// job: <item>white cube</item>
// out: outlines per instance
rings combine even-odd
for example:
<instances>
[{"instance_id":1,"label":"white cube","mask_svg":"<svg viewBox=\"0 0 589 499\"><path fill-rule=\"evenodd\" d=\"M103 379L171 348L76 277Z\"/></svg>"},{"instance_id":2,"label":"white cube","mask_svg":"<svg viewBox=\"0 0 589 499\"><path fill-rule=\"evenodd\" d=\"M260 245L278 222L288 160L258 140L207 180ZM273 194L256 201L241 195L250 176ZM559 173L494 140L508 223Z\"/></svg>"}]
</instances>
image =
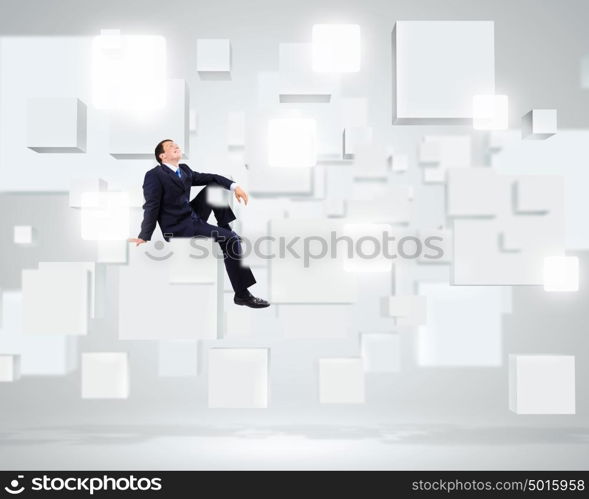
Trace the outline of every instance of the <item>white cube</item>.
<instances>
[{"instance_id":1,"label":"white cube","mask_svg":"<svg viewBox=\"0 0 589 499\"><path fill-rule=\"evenodd\" d=\"M20 355L12 355L2 354L0 357L0 382L14 382L20 378Z\"/></svg>"},{"instance_id":2,"label":"white cube","mask_svg":"<svg viewBox=\"0 0 589 499\"><path fill-rule=\"evenodd\" d=\"M36 239L36 230L32 226L28 225L20 225L14 226L13 239L14 243L20 245L30 245L34 243Z\"/></svg>"},{"instance_id":3,"label":"white cube","mask_svg":"<svg viewBox=\"0 0 589 499\"><path fill-rule=\"evenodd\" d=\"M417 326L425 324L427 319L427 300L425 296L415 295L397 295L384 298L383 302L385 315L396 318L396 324L399 326Z\"/></svg>"},{"instance_id":4,"label":"white cube","mask_svg":"<svg viewBox=\"0 0 589 499\"><path fill-rule=\"evenodd\" d=\"M317 72L358 72L360 69L361 47L360 42L360 29L359 25L353 24L315 24L312 29L313 70Z\"/></svg>"},{"instance_id":5,"label":"white cube","mask_svg":"<svg viewBox=\"0 0 589 499\"><path fill-rule=\"evenodd\" d=\"M115 30L102 30L100 35L93 38L92 45L91 76L93 105L96 109L105 110L131 111L141 113L164 108L167 98L166 61L166 38L160 35L122 35Z\"/></svg>"},{"instance_id":6,"label":"white cube","mask_svg":"<svg viewBox=\"0 0 589 499\"><path fill-rule=\"evenodd\" d=\"M579 259L575 256L553 256L544 258L544 291L550 291L563 292L578 291L579 287Z\"/></svg>"},{"instance_id":7,"label":"white cube","mask_svg":"<svg viewBox=\"0 0 589 499\"><path fill-rule=\"evenodd\" d=\"M231 72L231 47L229 39L197 39L197 72Z\"/></svg>"},{"instance_id":8,"label":"white cube","mask_svg":"<svg viewBox=\"0 0 589 499\"><path fill-rule=\"evenodd\" d=\"M575 357L571 355L522 355L510 354L509 359L509 409L517 414L575 414Z\"/></svg>"},{"instance_id":9,"label":"white cube","mask_svg":"<svg viewBox=\"0 0 589 499\"><path fill-rule=\"evenodd\" d=\"M317 129L315 120L308 118L280 118L269 120L268 127L268 162L270 166L279 167L307 167L314 166L317 161Z\"/></svg>"},{"instance_id":10,"label":"white cube","mask_svg":"<svg viewBox=\"0 0 589 499\"><path fill-rule=\"evenodd\" d=\"M208 408L264 408L268 407L269 383L269 349L263 348L210 348L208 355Z\"/></svg>"},{"instance_id":11,"label":"white cube","mask_svg":"<svg viewBox=\"0 0 589 499\"><path fill-rule=\"evenodd\" d=\"M508 97L505 95L475 95L473 98L473 128L479 130L504 130L508 128Z\"/></svg>"},{"instance_id":12,"label":"white cube","mask_svg":"<svg viewBox=\"0 0 589 499\"><path fill-rule=\"evenodd\" d=\"M475 94L495 94L494 55L494 23L490 21L397 21L392 34L393 54L393 122L397 124L469 124L472 119L472 98Z\"/></svg>"},{"instance_id":13,"label":"white cube","mask_svg":"<svg viewBox=\"0 0 589 499\"><path fill-rule=\"evenodd\" d=\"M82 393L81 395L83 399L125 399L129 397L129 385L130 387L128 356L127 352L82 353Z\"/></svg>"},{"instance_id":14,"label":"white cube","mask_svg":"<svg viewBox=\"0 0 589 499\"><path fill-rule=\"evenodd\" d=\"M72 265L71 267L28 269L22 269L23 313L23 333L30 334L86 335L88 329L89 307L89 292L90 272L82 266Z\"/></svg>"},{"instance_id":15,"label":"white cube","mask_svg":"<svg viewBox=\"0 0 589 499\"><path fill-rule=\"evenodd\" d=\"M83 153L86 149L86 129L87 113L86 104L74 97L34 97L27 100L27 147L39 153Z\"/></svg>"},{"instance_id":16,"label":"white cube","mask_svg":"<svg viewBox=\"0 0 589 499\"><path fill-rule=\"evenodd\" d=\"M325 404L333 403L338 404L363 404L365 401L365 382L362 358L325 358L319 360L319 399L320 403Z\"/></svg>"},{"instance_id":17,"label":"white cube","mask_svg":"<svg viewBox=\"0 0 589 499\"><path fill-rule=\"evenodd\" d=\"M364 333L360 335L361 352L365 372L398 372L400 369L400 335L397 333Z\"/></svg>"},{"instance_id":18,"label":"white cube","mask_svg":"<svg viewBox=\"0 0 589 499\"><path fill-rule=\"evenodd\" d=\"M557 133L557 109L533 109L522 117L522 138L529 139L543 140Z\"/></svg>"}]
</instances>

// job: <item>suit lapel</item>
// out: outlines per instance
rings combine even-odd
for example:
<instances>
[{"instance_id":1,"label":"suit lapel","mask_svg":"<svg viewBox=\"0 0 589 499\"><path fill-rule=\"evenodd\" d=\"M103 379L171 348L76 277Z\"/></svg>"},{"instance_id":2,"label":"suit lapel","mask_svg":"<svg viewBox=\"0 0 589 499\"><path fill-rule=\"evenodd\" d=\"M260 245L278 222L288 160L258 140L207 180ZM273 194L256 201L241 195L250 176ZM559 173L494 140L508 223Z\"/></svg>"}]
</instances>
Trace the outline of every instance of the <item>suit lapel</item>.
<instances>
[{"instance_id":1,"label":"suit lapel","mask_svg":"<svg viewBox=\"0 0 589 499\"><path fill-rule=\"evenodd\" d=\"M183 173L182 179L179 178L176 173L171 170L168 166L162 164L161 166L167 174L171 177L173 182L179 187L183 190L185 190L185 186L184 179L186 178L186 174L184 170L182 170L182 175Z\"/></svg>"}]
</instances>

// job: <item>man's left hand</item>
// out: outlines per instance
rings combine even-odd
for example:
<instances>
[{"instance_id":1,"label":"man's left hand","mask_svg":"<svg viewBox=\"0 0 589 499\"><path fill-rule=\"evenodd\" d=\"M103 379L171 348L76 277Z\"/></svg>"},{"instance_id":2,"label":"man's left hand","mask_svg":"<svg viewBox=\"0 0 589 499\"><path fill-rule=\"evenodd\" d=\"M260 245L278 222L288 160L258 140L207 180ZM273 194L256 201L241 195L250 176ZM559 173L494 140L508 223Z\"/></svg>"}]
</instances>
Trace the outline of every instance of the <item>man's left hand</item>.
<instances>
[{"instance_id":1,"label":"man's left hand","mask_svg":"<svg viewBox=\"0 0 589 499\"><path fill-rule=\"evenodd\" d=\"M245 190L244 190L240 187L236 187L234 191L234 194L237 200L241 203L241 199L243 199L245 203L246 206L248 202L248 195Z\"/></svg>"}]
</instances>

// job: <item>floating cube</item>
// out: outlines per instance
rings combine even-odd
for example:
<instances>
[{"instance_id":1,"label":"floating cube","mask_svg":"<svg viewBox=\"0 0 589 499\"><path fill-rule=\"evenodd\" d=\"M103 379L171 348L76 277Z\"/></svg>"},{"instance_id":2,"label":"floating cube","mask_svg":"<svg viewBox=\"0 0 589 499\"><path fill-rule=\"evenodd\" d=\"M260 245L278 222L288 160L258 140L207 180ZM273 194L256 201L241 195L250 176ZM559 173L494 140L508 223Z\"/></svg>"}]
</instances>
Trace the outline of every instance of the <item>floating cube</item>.
<instances>
[{"instance_id":1,"label":"floating cube","mask_svg":"<svg viewBox=\"0 0 589 499\"><path fill-rule=\"evenodd\" d=\"M143 112L161 109L166 105L167 98L166 61L166 41L163 36L153 35L121 35L120 30L101 30L101 35L94 37L92 44L92 58L91 71L93 104L96 109Z\"/></svg>"},{"instance_id":2,"label":"floating cube","mask_svg":"<svg viewBox=\"0 0 589 499\"><path fill-rule=\"evenodd\" d=\"M130 386L128 355L126 352L94 352L92 353L82 353L82 362L81 377L82 393L81 395L83 399L125 399L129 397L129 384Z\"/></svg>"},{"instance_id":3,"label":"floating cube","mask_svg":"<svg viewBox=\"0 0 589 499\"><path fill-rule=\"evenodd\" d=\"M19 379L21 375L20 370L20 355L12 355L0 354L0 382L13 382Z\"/></svg>"},{"instance_id":4,"label":"floating cube","mask_svg":"<svg viewBox=\"0 0 589 499\"><path fill-rule=\"evenodd\" d=\"M87 121L87 113L86 104L74 97L34 97L27 100L27 147L39 153L84 153L86 149Z\"/></svg>"},{"instance_id":5,"label":"floating cube","mask_svg":"<svg viewBox=\"0 0 589 499\"><path fill-rule=\"evenodd\" d=\"M472 99L474 95L495 94L494 55L494 23L490 21L397 21L392 33L393 55L393 124L472 124Z\"/></svg>"},{"instance_id":6,"label":"floating cube","mask_svg":"<svg viewBox=\"0 0 589 499\"><path fill-rule=\"evenodd\" d=\"M396 153L392 157L392 170L398 172L404 172L408 170L409 159L407 154Z\"/></svg>"},{"instance_id":7,"label":"floating cube","mask_svg":"<svg viewBox=\"0 0 589 499\"><path fill-rule=\"evenodd\" d=\"M517 414L575 414L575 357L571 355L525 355L509 354L509 409Z\"/></svg>"},{"instance_id":8,"label":"floating cube","mask_svg":"<svg viewBox=\"0 0 589 499\"><path fill-rule=\"evenodd\" d=\"M343 135L343 157L346 159L352 159L361 147L365 147L372 142L373 132L371 127L351 127L349 128L344 128Z\"/></svg>"},{"instance_id":9,"label":"floating cube","mask_svg":"<svg viewBox=\"0 0 589 499\"><path fill-rule=\"evenodd\" d=\"M473 128L477 130L504 130L508 128L508 97L505 95L475 95L473 98Z\"/></svg>"},{"instance_id":10,"label":"floating cube","mask_svg":"<svg viewBox=\"0 0 589 499\"><path fill-rule=\"evenodd\" d=\"M208 355L208 408L268 408L269 388L269 348L210 348Z\"/></svg>"},{"instance_id":11,"label":"floating cube","mask_svg":"<svg viewBox=\"0 0 589 499\"><path fill-rule=\"evenodd\" d=\"M307 167L314 166L317 161L317 129L315 120L308 118L281 118L279 119L271 119L268 124L268 165L275 167Z\"/></svg>"},{"instance_id":12,"label":"floating cube","mask_svg":"<svg viewBox=\"0 0 589 499\"><path fill-rule=\"evenodd\" d=\"M161 377L189 377L196 376L198 371L198 345L196 340L163 340L158 342L158 375Z\"/></svg>"},{"instance_id":13,"label":"floating cube","mask_svg":"<svg viewBox=\"0 0 589 499\"><path fill-rule=\"evenodd\" d=\"M557 133L557 109L533 109L522 117L522 139L530 139L543 140Z\"/></svg>"},{"instance_id":14,"label":"floating cube","mask_svg":"<svg viewBox=\"0 0 589 499\"><path fill-rule=\"evenodd\" d=\"M231 45L229 39L197 39L197 72L231 72Z\"/></svg>"},{"instance_id":15,"label":"floating cube","mask_svg":"<svg viewBox=\"0 0 589 499\"><path fill-rule=\"evenodd\" d=\"M579 259L575 256L553 256L544 258L544 290L548 291L563 292L578 291L579 287Z\"/></svg>"},{"instance_id":16,"label":"floating cube","mask_svg":"<svg viewBox=\"0 0 589 499\"><path fill-rule=\"evenodd\" d=\"M360 335L361 353L365 372L398 372L400 369L400 335L397 333L363 333Z\"/></svg>"},{"instance_id":17,"label":"floating cube","mask_svg":"<svg viewBox=\"0 0 589 499\"><path fill-rule=\"evenodd\" d=\"M13 227L13 240L15 244L20 245L27 246L32 245L36 242L37 238L37 231L32 226L28 225L18 225Z\"/></svg>"},{"instance_id":18,"label":"floating cube","mask_svg":"<svg viewBox=\"0 0 589 499\"><path fill-rule=\"evenodd\" d=\"M361 47L360 40L360 26L353 24L315 24L312 29L313 70L317 72L358 72L360 69Z\"/></svg>"},{"instance_id":19,"label":"floating cube","mask_svg":"<svg viewBox=\"0 0 589 499\"><path fill-rule=\"evenodd\" d=\"M112 192L83 192L81 196L81 236L83 240L120 240L124 239L128 236L129 228L129 196L127 192Z\"/></svg>"},{"instance_id":20,"label":"floating cube","mask_svg":"<svg viewBox=\"0 0 589 499\"><path fill-rule=\"evenodd\" d=\"M325 358L319 360L319 402L323 404L363 404L365 401L365 382L363 364L361 358Z\"/></svg>"},{"instance_id":21,"label":"floating cube","mask_svg":"<svg viewBox=\"0 0 589 499\"><path fill-rule=\"evenodd\" d=\"M72 265L72 267L28 269L22 269L23 313L23 333L30 334L87 335L89 308L89 284L90 274L84 266Z\"/></svg>"}]
</instances>

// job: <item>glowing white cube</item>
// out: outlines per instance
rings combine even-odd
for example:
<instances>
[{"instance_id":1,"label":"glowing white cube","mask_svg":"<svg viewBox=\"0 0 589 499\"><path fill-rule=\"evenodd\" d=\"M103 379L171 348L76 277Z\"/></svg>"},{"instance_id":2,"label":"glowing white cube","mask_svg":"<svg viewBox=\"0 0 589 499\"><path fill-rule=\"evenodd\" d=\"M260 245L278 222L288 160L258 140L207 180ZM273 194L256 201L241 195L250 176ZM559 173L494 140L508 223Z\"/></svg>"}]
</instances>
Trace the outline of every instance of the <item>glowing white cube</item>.
<instances>
[{"instance_id":1,"label":"glowing white cube","mask_svg":"<svg viewBox=\"0 0 589 499\"><path fill-rule=\"evenodd\" d=\"M551 291L562 292L573 291L578 291L579 285L579 262L578 257L570 256L553 256L544 258L544 291Z\"/></svg>"},{"instance_id":2,"label":"glowing white cube","mask_svg":"<svg viewBox=\"0 0 589 499\"><path fill-rule=\"evenodd\" d=\"M81 195L81 235L83 240L121 240L128 237L129 225L129 198L128 193L124 192L83 192Z\"/></svg>"},{"instance_id":3,"label":"glowing white cube","mask_svg":"<svg viewBox=\"0 0 589 499\"><path fill-rule=\"evenodd\" d=\"M300 118L281 118L269 120L268 131L268 162L270 166L277 167L307 167L314 166L317 161L317 131L316 120L309 118Z\"/></svg>"},{"instance_id":4,"label":"glowing white cube","mask_svg":"<svg viewBox=\"0 0 589 499\"><path fill-rule=\"evenodd\" d=\"M32 226L26 225L19 225L14 227L13 239L15 244L24 245L31 245L34 241L34 230Z\"/></svg>"},{"instance_id":5,"label":"glowing white cube","mask_svg":"<svg viewBox=\"0 0 589 499\"><path fill-rule=\"evenodd\" d=\"M473 128L479 130L503 130L508 128L508 97L505 95L475 95L473 98Z\"/></svg>"},{"instance_id":6,"label":"glowing white cube","mask_svg":"<svg viewBox=\"0 0 589 499\"><path fill-rule=\"evenodd\" d=\"M148 110L164 108L166 101L166 42L163 36L122 35L116 30L102 30L100 36L94 37L92 45L92 62L91 71L93 104L97 109L126 110Z\"/></svg>"},{"instance_id":7,"label":"glowing white cube","mask_svg":"<svg viewBox=\"0 0 589 499\"><path fill-rule=\"evenodd\" d=\"M128 354L125 352L100 352L98 353L82 353L82 368L81 372L82 380L82 399L124 399L129 397L129 373Z\"/></svg>"},{"instance_id":8,"label":"glowing white cube","mask_svg":"<svg viewBox=\"0 0 589 499\"><path fill-rule=\"evenodd\" d=\"M312 63L313 71L318 72L358 72L360 69L361 48L360 41L360 29L359 25L351 24L315 24L312 29Z\"/></svg>"},{"instance_id":9,"label":"glowing white cube","mask_svg":"<svg viewBox=\"0 0 589 499\"><path fill-rule=\"evenodd\" d=\"M21 375L20 370L20 355L16 354L2 354L0 357L0 382L13 382L19 379Z\"/></svg>"}]
</instances>

